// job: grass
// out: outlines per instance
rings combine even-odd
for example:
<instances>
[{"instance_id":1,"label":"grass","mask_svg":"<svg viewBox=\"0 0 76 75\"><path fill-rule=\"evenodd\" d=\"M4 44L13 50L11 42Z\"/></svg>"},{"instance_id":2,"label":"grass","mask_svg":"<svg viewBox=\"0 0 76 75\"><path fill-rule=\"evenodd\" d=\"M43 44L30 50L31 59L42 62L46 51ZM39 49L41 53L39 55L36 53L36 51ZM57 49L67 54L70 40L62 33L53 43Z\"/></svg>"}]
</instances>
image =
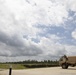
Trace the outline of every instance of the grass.
<instances>
[{"instance_id":1,"label":"grass","mask_svg":"<svg viewBox=\"0 0 76 75\"><path fill-rule=\"evenodd\" d=\"M55 65L49 64L0 64L0 69L9 69L11 65L13 70L14 68L15 70L18 69L25 69L32 68L36 68L49 67L55 67L59 65L57 65L53 64Z\"/></svg>"},{"instance_id":2,"label":"grass","mask_svg":"<svg viewBox=\"0 0 76 75\"><path fill-rule=\"evenodd\" d=\"M9 69L10 67L11 65L12 67L12 69L26 69L26 67L21 64L0 64L0 68L3 69Z\"/></svg>"}]
</instances>

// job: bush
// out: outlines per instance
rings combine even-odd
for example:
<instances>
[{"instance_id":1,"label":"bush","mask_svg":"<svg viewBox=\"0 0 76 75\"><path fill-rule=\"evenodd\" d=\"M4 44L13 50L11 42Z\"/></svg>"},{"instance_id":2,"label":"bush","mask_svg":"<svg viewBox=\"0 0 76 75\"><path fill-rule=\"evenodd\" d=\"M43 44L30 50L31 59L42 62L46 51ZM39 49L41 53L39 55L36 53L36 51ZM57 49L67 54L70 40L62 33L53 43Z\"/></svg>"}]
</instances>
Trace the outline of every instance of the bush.
<instances>
[{"instance_id":1,"label":"bush","mask_svg":"<svg viewBox=\"0 0 76 75\"><path fill-rule=\"evenodd\" d=\"M28 65L23 65L27 68L37 68L48 67L55 67L60 65L55 65L43 64L26 64Z\"/></svg>"}]
</instances>

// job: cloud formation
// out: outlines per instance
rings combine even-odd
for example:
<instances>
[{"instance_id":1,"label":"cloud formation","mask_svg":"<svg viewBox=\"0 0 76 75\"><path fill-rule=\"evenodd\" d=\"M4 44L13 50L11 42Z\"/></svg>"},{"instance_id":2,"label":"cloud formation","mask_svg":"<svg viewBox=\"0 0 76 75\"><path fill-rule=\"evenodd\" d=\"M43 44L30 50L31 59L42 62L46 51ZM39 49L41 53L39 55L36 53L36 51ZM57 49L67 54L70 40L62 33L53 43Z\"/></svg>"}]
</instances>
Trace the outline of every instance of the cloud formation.
<instances>
[{"instance_id":1,"label":"cloud formation","mask_svg":"<svg viewBox=\"0 0 76 75\"><path fill-rule=\"evenodd\" d=\"M75 40L76 38L76 28L72 33L72 36Z\"/></svg>"},{"instance_id":2,"label":"cloud formation","mask_svg":"<svg viewBox=\"0 0 76 75\"><path fill-rule=\"evenodd\" d=\"M76 49L75 45L76 45L75 41L76 37L76 28L75 30L76 24L75 26L76 20L76 0L63 0L65 1L57 0L22 0L0 0L0 60L2 61L6 61L6 57L10 60L8 61L19 60L32 59L43 60L47 59L46 60L50 59L50 60L54 58L55 59L65 54L68 55L75 55L76 53Z\"/></svg>"}]
</instances>

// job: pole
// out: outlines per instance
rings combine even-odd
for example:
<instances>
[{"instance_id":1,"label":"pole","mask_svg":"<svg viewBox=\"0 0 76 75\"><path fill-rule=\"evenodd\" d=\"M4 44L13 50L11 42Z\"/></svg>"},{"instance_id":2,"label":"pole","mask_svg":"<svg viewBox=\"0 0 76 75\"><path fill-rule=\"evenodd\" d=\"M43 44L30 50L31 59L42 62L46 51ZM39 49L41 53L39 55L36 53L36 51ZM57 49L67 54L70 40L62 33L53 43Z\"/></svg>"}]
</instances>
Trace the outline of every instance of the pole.
<instances>
[{"instance_id":1,"label":"pole","mask_svg":"<svg viewBox=\"0 0 76 75\"><path fill-rule=\"evenodd\" d=\"M10 66L9 71L9 75L12 75L12 66Z\"/></svg>"}]
</instances>

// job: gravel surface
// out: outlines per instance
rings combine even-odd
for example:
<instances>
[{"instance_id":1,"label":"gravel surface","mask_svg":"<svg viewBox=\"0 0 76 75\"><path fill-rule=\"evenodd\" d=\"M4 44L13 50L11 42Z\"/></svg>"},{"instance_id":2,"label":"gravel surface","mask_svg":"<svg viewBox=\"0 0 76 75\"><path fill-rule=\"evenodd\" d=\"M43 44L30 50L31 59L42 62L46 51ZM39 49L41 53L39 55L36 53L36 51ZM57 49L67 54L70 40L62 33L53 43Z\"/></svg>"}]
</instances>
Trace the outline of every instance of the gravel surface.
<instances>
[{"instance_id":1,"label":"gravel surface","mask_svg":"<svg viewBox=\"0 0 76 75\"><path fill-rule=\"evenodd\" d=\"M38 68L32 69L18 70L14 70L12 71L12 75L76 75L76 67L70 67L67 69L63 69L60 67L52 67L50 68ZM0 75L9 75L9 70L0 70Z\"/></svg>"}]
</instances>

